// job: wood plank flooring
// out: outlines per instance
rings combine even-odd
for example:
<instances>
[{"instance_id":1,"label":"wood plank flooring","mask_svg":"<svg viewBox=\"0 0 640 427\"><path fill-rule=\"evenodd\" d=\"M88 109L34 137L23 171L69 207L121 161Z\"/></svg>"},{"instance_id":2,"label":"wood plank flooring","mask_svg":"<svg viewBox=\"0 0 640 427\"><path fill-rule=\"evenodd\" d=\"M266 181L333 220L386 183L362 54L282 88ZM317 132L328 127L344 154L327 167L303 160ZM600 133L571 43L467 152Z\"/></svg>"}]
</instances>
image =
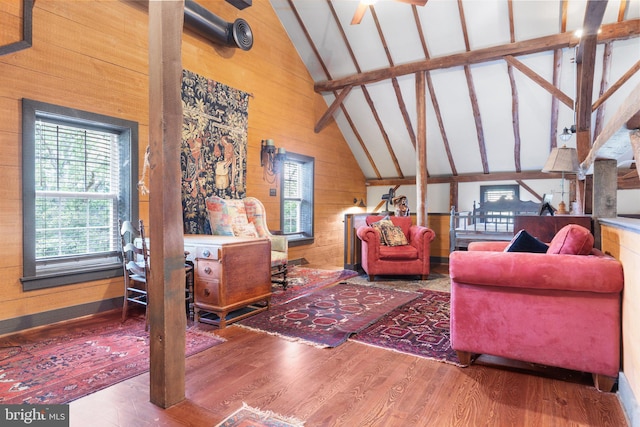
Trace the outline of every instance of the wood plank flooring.
<instances>
[{"instance_id":1,"label":"wood plank flooring","mask_svg":"<svg viewBox=\"0 0 640 427\"><path fill-rule=\"evenodd\" d=\"M233 326L219 332L228 342L188 358L186 364L186 400L164 411L149 402L149 374L144 374L73 402L70 406L71 426L213 426L245 403L249 405L306 421L306 426L604 426L627 426L626 421L616 394L599 392L580 375L570 378L549 378L536 373L525 373L506 368L479 364L464 368L380 349L350 341L334 349L321 349Z\"/></svg>"},{"instance_id":2,"label":"wood plank flooring","mask_svg":"<svg viewBox=\"0 0 640 427\"><path fill-rule=\"evenodd\" d=\"M70 403L70 425L99 427L182 426L214 426L246 402L251 406L304 420L307 427L324 426L525 426L628 426L616 393L599 393L590 382L590 376L575 372L540 368L483 356L472 366L464 368L381 349L350 341L334 349L321 349L233 326L215 332L228 341L186 359L186 400L165 410L149 403L149 372ZM46 336L83 325L81 321L28 332ZM207 325L200 325L205 329L216 329Z\"/></svg>"}]
</instances>

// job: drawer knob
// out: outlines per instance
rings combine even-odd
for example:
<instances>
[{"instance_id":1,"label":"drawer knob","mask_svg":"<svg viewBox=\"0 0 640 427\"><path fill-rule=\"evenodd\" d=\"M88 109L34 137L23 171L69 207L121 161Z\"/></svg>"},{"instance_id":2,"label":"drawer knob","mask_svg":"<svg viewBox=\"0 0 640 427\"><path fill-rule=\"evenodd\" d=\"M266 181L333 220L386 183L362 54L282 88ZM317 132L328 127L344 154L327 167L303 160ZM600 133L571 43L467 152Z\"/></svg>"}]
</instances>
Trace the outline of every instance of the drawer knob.
<instances>
[{"instance_id":1,"label":"drawer knob","mask_svg":"<svg viewBox=\"0 0 640 427\"><path fill-rule=\"evenodd\" d=\"M204 250L203 252L203 256L205 257L209 257L211 254L212 253L208 250Z\"/></svg>"},{"instance_id":2,"label":"drawer knob","mask_svg":"<svg viewBox=\"0 0 640 427\"><path fill-rule=\"evenodd\" d=\"M207 266L206 268L205 266L204 272L207 274L211 274L212 270L211 268Z\"/></svg>"},{"instance_id":3,"label":"drawer knob","mask_svg":"<svg viewBox=\"0 0 640 427\"><path fill-rule=\"evenodd\" d=\"M210 293L209 289L205 288L204 290L204 294L205 296L209 296L210 294Z\"/></svg>"}]
</instances>

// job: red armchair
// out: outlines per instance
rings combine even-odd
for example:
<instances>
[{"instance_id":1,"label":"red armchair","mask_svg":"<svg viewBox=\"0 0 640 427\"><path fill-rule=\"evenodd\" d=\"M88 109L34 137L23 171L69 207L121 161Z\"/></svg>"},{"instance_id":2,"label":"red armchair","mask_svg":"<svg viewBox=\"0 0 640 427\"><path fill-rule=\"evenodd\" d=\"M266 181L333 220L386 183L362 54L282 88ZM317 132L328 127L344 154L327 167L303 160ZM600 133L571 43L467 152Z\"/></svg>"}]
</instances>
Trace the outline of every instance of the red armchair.
<instances>
[{"instance_id":1,"label":"red armchair","mask_svg":"<svg viewBox=\"0 0 640 427\"><path fill-rule=\"evenodd\" d=\"M381 216L367 216L366 225L358 228L357 235L361 241L362 267L367 274L370 281L374 281L375 275L420 275L422 280L426 280L430 270L430 243L435 239L435 232L427 227L412 225L411 217L400 217L392 216L388 218L395 227L399 227L405 240L401 242L392 242L393 246L384 243L384 238L379 228L371 225L386 218Z\"/></svg>"},{"instance_id":2,"label":"red armchair","mask_svg":"<svg viewBox=\"0 0 640 427\"><path fill-rule=\"evenodd\" d=\"M471 363L471 354L487 354L539 364L592 373L595 385L599 390L610 391L617 378L620 364L621 294L623 287L622 264L592 247L593 238L587 229L572 224L560 230L549 246L548 253L502 252L509 242L477 242L469 245L469 251L456 251L450 254L451 300L451 345L464 365Z\"/></svg>"}]
</instances>

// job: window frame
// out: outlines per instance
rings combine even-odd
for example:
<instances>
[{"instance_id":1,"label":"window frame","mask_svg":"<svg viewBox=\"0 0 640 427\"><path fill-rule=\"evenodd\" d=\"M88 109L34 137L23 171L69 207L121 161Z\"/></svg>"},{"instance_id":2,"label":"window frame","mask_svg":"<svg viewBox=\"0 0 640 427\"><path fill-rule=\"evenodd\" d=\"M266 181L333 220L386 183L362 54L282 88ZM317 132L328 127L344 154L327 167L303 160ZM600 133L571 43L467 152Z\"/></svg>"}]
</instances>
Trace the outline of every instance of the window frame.
<instances>
[{"instance_id":1,"label":"window frame","mask_svg":"<svg viewBox=\"0 0 640 427\"><path fill-rule=\"evenodd\" d=\"M64 269L54 271L38 272L35 256L36 252L36 240L35 219L36 212L35 169L35 124L38 119L43 118L68 124L100 130L113 131L117 132L120 152L120 182L118 212L118 218L137 221L139 213L137 185L138 167L138 123L132 121L46 103L24 98L22 102L22 192L23 214L23 276L21 280L24 291L48 288L122 276L122 261L97 263L85 262L91 258L96 259L96 254L85 257L71 257Z\"/></svg>"},{"instance_id":2,"label":"window frame","mask_svg":"<svg viewBox=\"0 0 640 427\"><path fill-rule=\"evenodd\" d=\"M315 217L314 213L315 209L314 199L315 185L315 159L312 157L290 152L287 152L284 162L288 161L298 163L302 165L302 176L309 176L311 180L310 186L307 191L303 190L301 202L309 205L307 210L311 218L302 232L290 233L284 233L284 210L285 200L284 187L285 183L284 164L282 167L282 172L280 178L280 213L280 228L283 235L287 238L289 246L297 246L314 243L314 227Z\"/></svg>"}]
</instances>

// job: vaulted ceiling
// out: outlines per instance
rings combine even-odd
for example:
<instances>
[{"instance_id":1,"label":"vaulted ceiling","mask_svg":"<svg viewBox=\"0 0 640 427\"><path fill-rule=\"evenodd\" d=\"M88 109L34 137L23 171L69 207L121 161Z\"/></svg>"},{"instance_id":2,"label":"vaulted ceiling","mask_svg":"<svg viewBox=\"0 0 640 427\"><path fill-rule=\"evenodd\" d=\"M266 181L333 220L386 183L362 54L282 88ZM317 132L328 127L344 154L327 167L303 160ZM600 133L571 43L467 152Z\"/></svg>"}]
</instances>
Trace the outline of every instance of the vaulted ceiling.
<instances>
[{"instance_id":1,"label":"vaulted ceiling","mask_svg":"<svg viewBox=\"0 0 640 427\"><path fill-rule=\"evenodd\" d=\"M425 141L427 173L430 177L513 172L541 171L552 147L565 143L557 138L564 128L578 124L577 130L588 142L578 149L583 158L593 142L640 82L640 0L617 0L590 2L583 0L429 0L422 7L395 0L381 0L367 8L359 25L349 24L360 4L358 0L270 0L281 21L329 107L324 115L318 117L316 131L320 133L329 120L335 119L370 184L394 180L414 180L417 173L416 146ZM629 165L634 156L623 128L622 137L604 146L599 154ZM582 76L592 79L592 85L580 86ZM576 147L578 138L573 135L566 145ZM579 37L574 32L584 26L587 36ZM419 111L427 118L420 123Z\"/></svg>"}]
</instances>

